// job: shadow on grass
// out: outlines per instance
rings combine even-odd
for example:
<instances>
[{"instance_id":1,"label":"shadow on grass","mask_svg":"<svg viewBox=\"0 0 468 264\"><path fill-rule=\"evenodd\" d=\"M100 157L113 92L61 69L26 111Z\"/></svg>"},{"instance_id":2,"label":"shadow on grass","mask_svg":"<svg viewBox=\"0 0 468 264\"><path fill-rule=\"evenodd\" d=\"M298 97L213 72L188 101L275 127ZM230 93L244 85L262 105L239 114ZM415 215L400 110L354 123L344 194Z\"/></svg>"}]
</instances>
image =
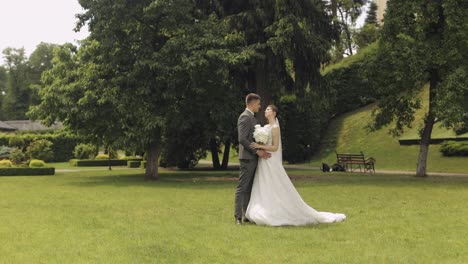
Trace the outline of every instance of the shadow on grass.
<instances>
[{"instance_id":1,"label":"shadow on grass","mask_svg":"<svg viewBox=\"0 0 468 264\"><path fill-rule=\"evenodd\" d=\"M72 182L71 184L83 187L106 186L125 187L136 186L164 188L234 188L238 180L238 170L233 170L221 171L196 169L198 170L187 170L165 171L161 173L159 180L153 181L145 180L143 173L138 173L132 174L115 172L110 175L87 175L87 177L79 177L79 181ZM316 171L290 169L288 173L293 182L308 185L348 185L386 187L404 186L416 186L436 188L445 188L449 187L458 188L464 188L468 187L468 177L433 176L425 178L418 178L413 176L407 175L372 174L368 173L324 173Z\"/></svg>"}]
</instances>

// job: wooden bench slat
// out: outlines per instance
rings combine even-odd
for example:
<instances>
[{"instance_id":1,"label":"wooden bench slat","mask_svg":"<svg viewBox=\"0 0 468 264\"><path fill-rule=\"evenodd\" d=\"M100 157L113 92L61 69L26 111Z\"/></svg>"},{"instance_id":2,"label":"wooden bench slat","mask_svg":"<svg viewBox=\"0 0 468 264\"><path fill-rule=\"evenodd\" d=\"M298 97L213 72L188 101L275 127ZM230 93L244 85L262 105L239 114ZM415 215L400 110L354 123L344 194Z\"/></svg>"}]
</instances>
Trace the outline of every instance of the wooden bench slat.
<instances>
[{"instance_id":1,"label":"wooden bench slat","mask_svg":"<svg viewBox=\"0 0 468 264\"><path fill-rule=\"evenodd\" d=\"M370 171L375 172L374 163L375 163L375 159L371 157L365 159L364 154L361 152L360 154L352 153L339 153L335 152L337 156L337 163L343 166L344 165L346 169L346 170L351 169L351 172L353 168L352 165L358 165L361 172L362 170L361 165L365 166L364 167L364 171Z\"/></svg>"}]
</instances>

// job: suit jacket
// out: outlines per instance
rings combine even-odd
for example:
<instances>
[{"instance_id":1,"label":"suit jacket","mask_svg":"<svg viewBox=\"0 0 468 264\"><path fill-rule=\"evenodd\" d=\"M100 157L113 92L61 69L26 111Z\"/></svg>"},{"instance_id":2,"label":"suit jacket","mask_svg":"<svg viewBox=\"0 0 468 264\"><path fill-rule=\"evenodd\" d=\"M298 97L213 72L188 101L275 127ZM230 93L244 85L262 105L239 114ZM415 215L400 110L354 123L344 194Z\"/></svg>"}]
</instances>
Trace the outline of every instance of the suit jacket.
<instances>
[{"instance_id":1,"label":"suit jacket","mask_svg":"<svg viewBox=\"0 0 468 264\"><path fill-rule=\"evenodd\" d=\"M256 151L251 149L250 146L251 143L254 142L253 134L257 121L253 114L246 109L239 117L237 125L238 129L239 153L239 159L257 160Z\"/></svg>"}]
</instances>

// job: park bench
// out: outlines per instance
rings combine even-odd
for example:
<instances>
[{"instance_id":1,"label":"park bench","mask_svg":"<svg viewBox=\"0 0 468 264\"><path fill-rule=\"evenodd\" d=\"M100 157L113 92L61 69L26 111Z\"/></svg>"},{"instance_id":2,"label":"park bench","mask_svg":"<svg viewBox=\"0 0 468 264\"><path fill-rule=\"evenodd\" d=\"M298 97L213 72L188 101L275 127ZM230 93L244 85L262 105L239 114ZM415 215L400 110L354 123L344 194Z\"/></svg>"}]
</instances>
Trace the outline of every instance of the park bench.
<instances>
[{"instance_id":1,"label":"park bench","mask_svg":"<svg viewBox=\"0 0 468 264\"><path fill-rule=\"evenodd\" d=\"M359 154L343 153L339 153L335 152L337 156L337 163L342 166L347 170L345 171L353 171L358 168L362 173L362 169L365 172L369 171L370 172L375 172L374 163L375 165L375 159L371 157L367 158L368 159L365 158L363 153L361 151Z\"/></svg>"}]
</instances>

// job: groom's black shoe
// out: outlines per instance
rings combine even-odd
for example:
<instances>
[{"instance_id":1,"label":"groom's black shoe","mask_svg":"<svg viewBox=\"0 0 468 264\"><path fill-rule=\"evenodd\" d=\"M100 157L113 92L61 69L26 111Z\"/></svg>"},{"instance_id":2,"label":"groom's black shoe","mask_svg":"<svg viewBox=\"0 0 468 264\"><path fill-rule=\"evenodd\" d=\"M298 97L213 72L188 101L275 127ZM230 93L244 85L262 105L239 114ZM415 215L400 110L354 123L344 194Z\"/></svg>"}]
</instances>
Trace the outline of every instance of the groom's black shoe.
<instances>
[{"instance_id":1,"label":"groom's black shoe","mask_svg":"<svg viewBox=\"0 0 468 264\"><path fill-rule=\"evenodd\" d=\"M241 225L242 223L241 219L236 219L235 224L237 225Z\"/></svg>"}]
</instances>

